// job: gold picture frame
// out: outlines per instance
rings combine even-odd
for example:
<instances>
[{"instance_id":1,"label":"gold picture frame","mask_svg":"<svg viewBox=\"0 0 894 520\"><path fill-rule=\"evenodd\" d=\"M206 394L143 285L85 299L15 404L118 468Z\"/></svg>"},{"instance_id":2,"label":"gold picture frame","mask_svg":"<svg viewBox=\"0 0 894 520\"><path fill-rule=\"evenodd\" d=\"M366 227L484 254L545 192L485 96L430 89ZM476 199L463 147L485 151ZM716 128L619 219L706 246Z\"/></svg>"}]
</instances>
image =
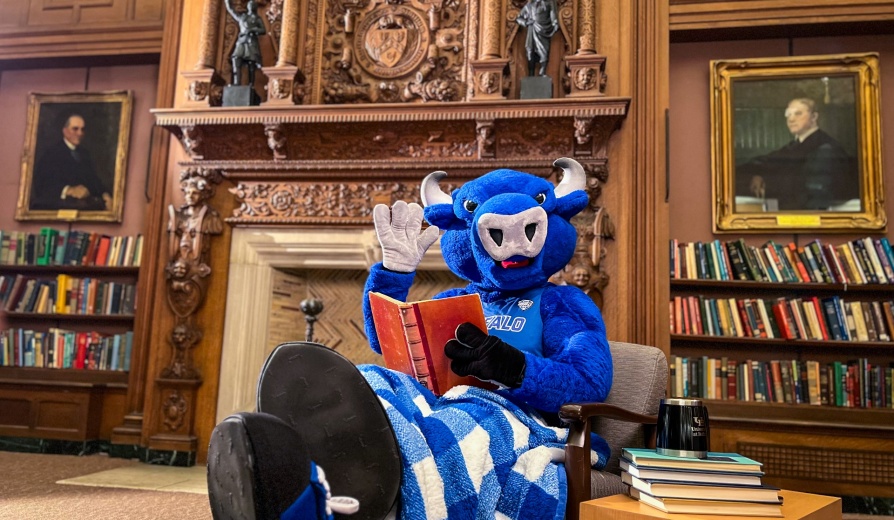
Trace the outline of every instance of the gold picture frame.
<instances>
[{"instance_id":1,"label":"gold picture frame","mask_svg":"<svg viewBox=\"0 0 894 520\"><path fill-rule=\"evenodd\" d=\"M832 232L850 230L884 230L886 226L884 203L880 117L879 59L877 53L711 61L711 135L713 216L715 233L772 232Z\"/></svg>"},{"instance_id":2,"label":"gold picture frame","mask_svg":"<svg viewBox=\"0 0 894 520\"><path fill-rule=\"evenodd\" d=\"M25 144L22 157L20 186L15 218L20 221L80 221L121 222L124 208L124 193L133 101L132 91L109 91L48 94L44 93L31 93L29 98Z\"/></svg>"}]
</instances>

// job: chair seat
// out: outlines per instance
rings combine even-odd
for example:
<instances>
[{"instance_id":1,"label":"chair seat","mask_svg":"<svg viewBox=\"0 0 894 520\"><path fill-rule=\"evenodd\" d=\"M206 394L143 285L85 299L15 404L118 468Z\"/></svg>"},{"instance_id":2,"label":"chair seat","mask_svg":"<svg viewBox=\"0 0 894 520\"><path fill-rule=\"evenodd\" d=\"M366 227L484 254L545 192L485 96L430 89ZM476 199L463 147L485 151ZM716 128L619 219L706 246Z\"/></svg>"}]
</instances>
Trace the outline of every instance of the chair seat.
<instances>
[{"instance_id":1,"label":"chair seat","mask_svg":"<svg viewBox=\"0 0 894 520\"><path fill-rule=\"evenodd\" d=\"M592 471L591 475L591 496L593 499L605 497L618 494L628 494L628 486L622 482L620 476L616 474L603 471Z\"/></svg>"}]
</instances>

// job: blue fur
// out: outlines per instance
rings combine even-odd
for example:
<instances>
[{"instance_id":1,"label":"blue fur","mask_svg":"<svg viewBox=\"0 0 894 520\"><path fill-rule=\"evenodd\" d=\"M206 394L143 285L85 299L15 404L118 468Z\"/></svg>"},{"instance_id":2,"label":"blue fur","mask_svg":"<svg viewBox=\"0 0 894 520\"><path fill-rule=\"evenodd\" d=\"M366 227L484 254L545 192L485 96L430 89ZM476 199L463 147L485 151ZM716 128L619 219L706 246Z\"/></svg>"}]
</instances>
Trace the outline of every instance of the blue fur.
<instances>
[{"instance_id":1,"label":"blue fur","mask_svg":"<svg viewBox=\"0 0 894 520\"><path fill-rule=\"evenodd\" d=\"M456 274L469 282L466 287L443 292L435 298L478 292L484 301L494 301L504 296L537 287L544 287L541 305L544 335L542 343L544 358L526 353L527 368L520 388L502 391L507 397L541 410L555 413L565 402L604 401L612 384L612 364L601 313L591 299L575 287L556 286L548 282L549 276L563 268L573 257L577 238L575 229L568 219L587 206L587 194L581 190L556 199L553 186L548 181L530 174L504 169L493 171L467 183L452 193L453 204L438 204L425 208L425 219L445 231L441 238L441 249L448 267ZM491 258L482 246L476 232L476 222L481 213L488 212L511 215L538 205L534 197L542 192L546 197L541 206L548 214L548 234L542 251L525 267L505 270ZM377 291L405 301L415 273L394 273L377 264L372 267L365 289L365 296L370 291ZM367 295L364 299L365 328L373 351L381 352L373 325ZM467 200L478 204L474 212L468 211L464 205Z\"/></svg>"}]
</instances>

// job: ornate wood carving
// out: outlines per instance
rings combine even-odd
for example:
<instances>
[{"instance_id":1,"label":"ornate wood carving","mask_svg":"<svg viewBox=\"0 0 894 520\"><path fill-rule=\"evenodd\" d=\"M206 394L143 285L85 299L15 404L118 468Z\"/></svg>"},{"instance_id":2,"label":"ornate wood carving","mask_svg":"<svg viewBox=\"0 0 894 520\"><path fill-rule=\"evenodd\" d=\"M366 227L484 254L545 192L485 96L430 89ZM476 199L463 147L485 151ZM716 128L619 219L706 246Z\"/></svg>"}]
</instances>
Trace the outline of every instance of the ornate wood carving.
<instances>
[{"instance_id":1,"label":"ornate wood carving","mask_svg":"<svg viewBox=\"0 0 894 520\"><path fill-rule=\"evenodd\" d=\"M224 0L204 0L199 46L199 58L194 70L213 69L215 64L216 44L218 40L218 30L221 13L221 2Z\"/></svg>"},{"instance_id":2,"label":"ornate wood carving","mask_svg":"<svg viewBox=\"0 0 894 520\"><path fill-rule=\"evenodd\" d=\"M158 124L168 128L177 135L192 158L214 161L236 158L241 160L262 161L271 159L266 133L257 131L265 125L278 124L288 137L284 150L286 156L304 166L315 161L339 161L344 167L351 168L378 159L398 163L402 160L430 160L441 164L478 157L478 121L494 121L494 153L481 155L501 162L524 159L540 161L546 158L572 154L575 140L575 118L593 120L593 157L599 157L606 144L598 139L615 130L626 113L628 100L602 97L598 102L566 99L518 104L507 101L484 102L473 105L447 104L413 106L412 110L400 111L368 105L322 107L316 106L290 111L256 109L239 111L156 110Z\"/></svg>"},{"instance_id":3,"label":"ornate wood carving","mask_svg":"<svg viewBox=\"0 0 894 520\"><path fill-rule=\"evenodd\" d=\"M184 169L180 175L180 185L185 201L179 208L168 206L168 260L165 268L167 301L175 319L168 339L171 349L170 361L155 380L158 395L165 396L158 403L156 426L149 442L157 446L187 446L192 450L196 449L193 428L196 393L202 382L201 372L195 365L192 353L199 345L203 336L202 331L196 324L196 314L204 301L211 271L209 250L211 236L223 233L223 222L218 213L207 203L214 195L214 186L221 182L222 176L218 170L195 167ZM168 433L161 433L164 428Z\"/></svg>"},{"instance_id":4,"label":"ornate wood carving","mask_svg":"<svg viewBox=\"0 0 894 520\"><path fill-rule=\"evenodd\" d=\"M608 212L598 201L602 193L602 186L608 179L608 166L605 160L583 163L587 176L587 184L586 188L589 198L589 206L571 220L578 232L578 241L575 254L571 262L552 278L555 283L575 285L588 294L601 309L603 305L604 291L610 280L610 275L601 264L606 254L607 241L615 239L615 229Z\"/></svg>"},{"instance_id":5,"label":"ornate wood carving","mask_svg":"<svg viewBox=\"0 0 894 520\"><path fill-rule=\"evenodd\" d=\"M419 202L419 183L385 182L326 183L316 182L297 183L241 182L229 190L235 197L239 205L227 222L235 224L254 223L310 223L369 224L373 207L377 203L391 204L398 200Z\"/></svg>"},{"instance_id":6,"label":"ornate wood carving","mask_svg":"<svg viewBox=\"0 0 894 520\"><path fill-rule=\"evenodd\" d=\"M193 159L203 159L204 157L202 152L203 146L203 133L201 128L194 125L185 125L179 128L180 141L187 154Z\"/></svg>"},{"instance_id":7,"label":"ornate wood carving","mask_svg":"<svg viewBox=\"0 0 894 520\"><path fill-rule=\"evenodd\" d=\"M484 120L476 122L476 127L478 150L478 158L491 158L495 156L495 130L493 121L489 120Z\"/></svg>"},{"instance_id":8,"label":"ornate wood carving","mask_svg":"<svg viewBox=\"0 0 894 520\"><path fill-rule=\"evenodd\" d=\"M181 172L180 179L181 188L186 202L178 208L170 204L168 225L169 241L168 251L169 260L165 269L168 283L168 304L177 318L178 325L186 324L203 302L207 283L205 279L211 272L208 255L210 235L220 234L224 226L219 213L206 203L213 195L214 185L219 184L222 176L217 170L201 168L189 168Z\"/></svg>"},{"instance_id":9,"label":"ornate wood carving","mask_svg":"<svg viewBox=\"0 0 894 520\"><path fill-rule=\"evenodd\" d=\"M170 335L169 342L172 347L172 357L170 363L161 373L161 378L178 379L200 379L200 376L193 362L192 353L194 349L202 337L201 331L182 323L175 326Z\"/></svg>"},{"instance_id":10,"label":"ornate wood carving","mask_svg":"<svg viewBox=\"0 0 894 520\"><path fill-rule=\"evenodd\" d=\"M464 0L331 0L325 3L325 33L322 39L320 73L320 101L329 104L368 102L457 101L465 97L466 87L462 64L466 25L466 6Z\"/></svg>"},{"instance_id":11,"label":"ornate wood carving","mask_svg":"<svg viewBox=\"0 0 894 520\"><path fill-rule=\"evenodd\" d=\"M267 140L268 145L273 153L273 156L275 160L287 159L286 150L286 137L283 131L282 125L277 123L271 123L264 126L264 130Z\"/></svg>"},{"instance_id":12,"label":"ornate wood carving","mask_svg":"<svg viewBox=\"0 0 894 520\"><path fill-rule=\"evenodd\" d=\"M166 399L162 404L163 410L164 423L168 430L175 432L180 429L184 422L184 418L187 414L189 409L188 403L181 393L177 390L172 390L168 395Z\"/></svg>"}]
</instances>

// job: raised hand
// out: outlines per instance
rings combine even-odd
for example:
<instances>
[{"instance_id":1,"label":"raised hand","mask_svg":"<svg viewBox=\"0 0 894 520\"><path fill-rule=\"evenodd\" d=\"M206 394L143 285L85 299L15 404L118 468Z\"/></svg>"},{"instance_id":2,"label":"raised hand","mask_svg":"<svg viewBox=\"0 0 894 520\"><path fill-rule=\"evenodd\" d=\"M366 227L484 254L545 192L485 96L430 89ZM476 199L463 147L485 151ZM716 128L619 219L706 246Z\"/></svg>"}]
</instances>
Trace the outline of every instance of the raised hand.
<instances>
[{"instance_id":1,"label":"raised hand","mask_svg":"<svg viewBox=\"0 0 894 520\"><path fill-rule=\"evenodd\" d=\"M398 201L390 209L387 205L380 204L374 207L373 214L376 233L383 250L383 266L387 269L398 272L407 273L415 271L425 252L439 238L439 229L435 226L431 226L422 232L423 209L417 204Z\"/></svg>"},{"instance_id":2,"label":"raised hand","mask_svg":"<svg viewBox=\"0 0 894 520\"><path fill-rule=\"evenodd\" d=\"M526 367L525 354L495 336L490 336L471 323L463 323L457 329L455 339L449 341L445 346L445 354L452 359L451 370L461 376L470 375L479 379L496 383L507 388L516 388L521 386L524 378Z\"/></svg>"}]
</instances>

